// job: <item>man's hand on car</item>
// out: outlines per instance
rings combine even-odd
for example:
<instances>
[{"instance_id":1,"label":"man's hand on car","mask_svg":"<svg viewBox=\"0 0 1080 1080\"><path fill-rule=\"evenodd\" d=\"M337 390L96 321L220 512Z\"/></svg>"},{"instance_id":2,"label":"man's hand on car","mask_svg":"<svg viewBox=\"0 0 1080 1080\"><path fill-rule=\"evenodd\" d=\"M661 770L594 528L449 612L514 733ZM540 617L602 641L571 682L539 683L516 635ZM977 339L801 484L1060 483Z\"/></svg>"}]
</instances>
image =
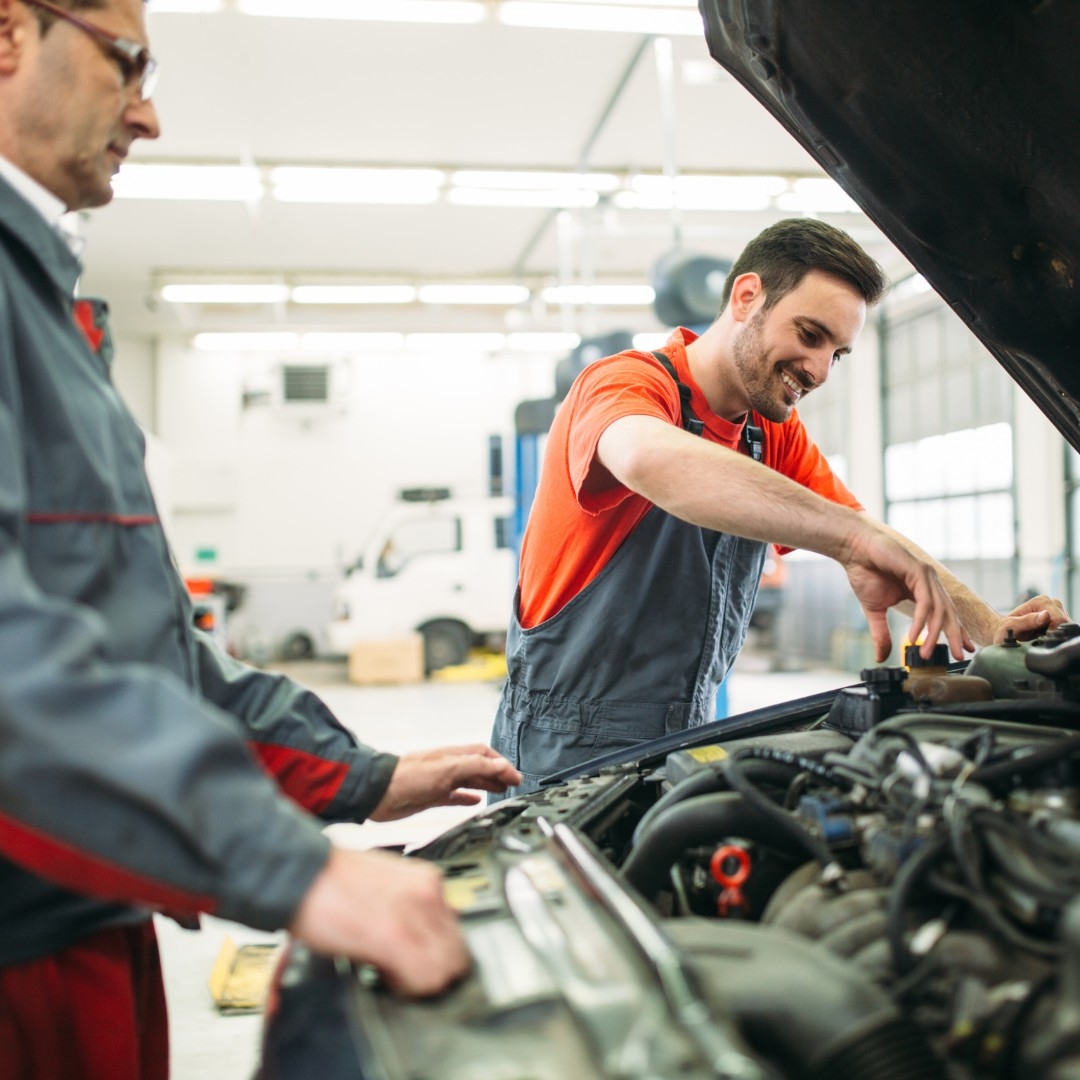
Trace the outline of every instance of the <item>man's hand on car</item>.
<instances>
[{"instance_id":1,"label":"man's hand on car","mask_svg":"<svg viewBox=\"0 0 1080 1080\"><path fill-rule=\"evenodd\" d=\"M375 821L391 821L434 806L466 806L479 804L481 797L473 789L500 793L522 782L522 776L508 761L486 744L447 747L403 755L399 760L383 797L369 817Z\"/></svg>"},{"instance_id":2,"label":"man's hand on car","mask_svg":"<svg viewBox=\"0 0 1080 1080\"><path fill-rule=\"evenodd\" d=\"M389 988L404 995L422 997L439 993L469 970L470 960L457 917L444 899L441 872L429 863L378 851L356 851L333 847L327 863L305 895L289 927L290 933L318 953L344 956L355 962L371 964L378 969Z\"/></svg>"}]
</instances>

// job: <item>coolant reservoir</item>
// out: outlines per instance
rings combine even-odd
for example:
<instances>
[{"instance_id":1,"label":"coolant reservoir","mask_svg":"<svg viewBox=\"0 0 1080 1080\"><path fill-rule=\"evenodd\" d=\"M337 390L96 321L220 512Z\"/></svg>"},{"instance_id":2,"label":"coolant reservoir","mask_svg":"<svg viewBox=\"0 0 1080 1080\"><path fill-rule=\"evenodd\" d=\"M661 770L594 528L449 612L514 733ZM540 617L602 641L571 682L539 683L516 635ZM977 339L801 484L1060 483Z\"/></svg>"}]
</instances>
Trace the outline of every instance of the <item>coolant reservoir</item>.
<instances>
[{"instance_id":1,"label":"coolant reservoir","mask_svg":"<svg viewBox=\"0 0 1080 1080\"><path fill-rule=\"evenodd\" d=\"M916 705L939 705L963 702L992 701L993 697L991 685L987 680L979 676L948 673L949 651L947 644L937 644L929 660L922 659L917 645L910 645L905 648L904 661L909 673L902 688L912 696Z\"/></svg>"}]
</instances>

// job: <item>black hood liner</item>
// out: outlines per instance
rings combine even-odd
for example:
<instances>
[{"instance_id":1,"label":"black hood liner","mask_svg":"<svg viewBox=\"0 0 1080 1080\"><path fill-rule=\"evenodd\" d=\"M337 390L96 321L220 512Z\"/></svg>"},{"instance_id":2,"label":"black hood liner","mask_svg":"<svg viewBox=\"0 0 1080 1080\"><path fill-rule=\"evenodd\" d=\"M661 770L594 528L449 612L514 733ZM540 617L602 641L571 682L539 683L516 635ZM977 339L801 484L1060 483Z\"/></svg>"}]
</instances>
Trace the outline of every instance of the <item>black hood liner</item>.
<instances>
[{"instance_id":1,"label":"black hood liner","mask_svg":"<svg viewBox=\"0 0 1080 1080\"><path fill-rule=\"evenodd\" d=\"M1070 0L885 0L700 0L711 55L761 101L856 202L962 318L1075 448L1080 450L1080 3Z\"/></svg>"}]
</instances>

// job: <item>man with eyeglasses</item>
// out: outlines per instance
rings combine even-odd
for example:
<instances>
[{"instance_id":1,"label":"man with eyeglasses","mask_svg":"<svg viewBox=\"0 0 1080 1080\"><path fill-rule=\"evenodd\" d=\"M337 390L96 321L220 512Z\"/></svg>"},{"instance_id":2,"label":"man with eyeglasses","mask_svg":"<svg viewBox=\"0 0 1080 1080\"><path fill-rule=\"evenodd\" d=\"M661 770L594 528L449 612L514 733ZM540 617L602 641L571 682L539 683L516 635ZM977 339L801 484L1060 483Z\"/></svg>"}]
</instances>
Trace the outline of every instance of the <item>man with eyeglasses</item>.
<instances>
[{"instance_id":1,"label":"man with eyeglasses","mask_svg":"<svg viewBox=\"0 0 1080 1080\"><path fill-rule=\"evenodd\" d=\"M438 992L468 969L467 951L434 866L381 853L332 848L320 821L392 819L435 805L471 805L479 798L462 787L503 791L521 776L489 747L450 748L396 758L357 744L316 697L287 679L248 669L192 628L190 603L173 567L143 468L143 439L109 380L102 312L74 302L80 264L58 227L66 212L107 204L111 180L137 139L158 137L158 118L150 98L156 67L147 47L142 0L0 0L0 1076L7 1080L158 1080L168 1073L167 1028L152 909L189 920L206 911L263 929L287 928L314 949L374 964L391 987L416 996Z\"/></svg>"}]
</instances>

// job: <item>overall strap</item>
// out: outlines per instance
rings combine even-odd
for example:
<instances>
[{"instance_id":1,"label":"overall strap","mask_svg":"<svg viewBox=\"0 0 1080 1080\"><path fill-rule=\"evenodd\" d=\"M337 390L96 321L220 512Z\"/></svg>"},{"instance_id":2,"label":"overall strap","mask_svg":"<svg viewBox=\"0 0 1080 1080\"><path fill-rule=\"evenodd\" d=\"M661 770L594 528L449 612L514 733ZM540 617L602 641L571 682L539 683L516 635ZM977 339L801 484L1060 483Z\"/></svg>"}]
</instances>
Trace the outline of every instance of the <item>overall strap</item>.
<instances>
[{"instance_id":1,"label":"overall strap","mask_svg":"<svg viewBox=\"0 0 1080 1080\"><path fill-rule=\"evenodd\" d=\"M667 355L660 351L653 351L652 355L658 360L676 383L682 404L682 427L694 435L702 436L704 425L693 411L690 404L691 396L691 389L680 381L673 364ZM754 461L759 462L763 461L764 433L761 427L751 424L748 419L743 432L743 438L747 451Z\"/></svg>"},{"instance_id":2,"label":"overall strap","mask_svg":"<svg viewBox=\"0 0 1080 1080\"><path fill-rule=\"evenodd\" d=\"M761 462L763 458L764 434L763 429L750 423L749 416L743 432L743 440L748 448L748 452L756 462Z\"/></svg>"},{"instance_id":3,"label":"overall strap","mask_svg":"<svg viewBox=\"0 0 1080 1080\"><path fill-rule=\"evenodd\" d=\"M681 382L671 361L665 354L659 351L653 351L652 355L658 360L676 383L681 401L682 409L682 427L692 434L699 436L703 435L704 425L693 411L691 405L691 389Z\"/></svg>"}]
</instances>

